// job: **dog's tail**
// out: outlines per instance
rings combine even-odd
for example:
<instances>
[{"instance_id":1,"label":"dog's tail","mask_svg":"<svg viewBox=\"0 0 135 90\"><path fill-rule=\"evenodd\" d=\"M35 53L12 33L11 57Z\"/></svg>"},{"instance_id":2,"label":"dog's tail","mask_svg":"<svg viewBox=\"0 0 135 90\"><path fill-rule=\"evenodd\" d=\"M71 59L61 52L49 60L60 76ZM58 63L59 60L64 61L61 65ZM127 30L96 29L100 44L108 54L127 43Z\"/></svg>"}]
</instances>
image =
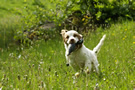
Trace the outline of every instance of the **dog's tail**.
<instances>
[{"instance_id":1,"label":"dog's tail","mask_svg":"<svg viewBox=\"0 0 135 90\"><path fill-rule=\"evenodd\" d=\"M102 46L104 41L106 37L106 35L103 35L103 36L99 43L98 44L93 50L96 54L100 51L101 46Z\"/></svg>"}]
</instances>

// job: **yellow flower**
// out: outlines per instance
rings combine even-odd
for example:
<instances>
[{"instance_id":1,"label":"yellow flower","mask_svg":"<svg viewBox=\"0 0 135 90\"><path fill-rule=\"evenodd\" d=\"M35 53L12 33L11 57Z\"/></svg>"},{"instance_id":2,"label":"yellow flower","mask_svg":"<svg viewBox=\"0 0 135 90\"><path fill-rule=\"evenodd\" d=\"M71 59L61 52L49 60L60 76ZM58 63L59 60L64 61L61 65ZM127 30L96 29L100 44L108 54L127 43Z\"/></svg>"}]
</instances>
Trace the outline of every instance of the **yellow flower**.
<instances>
[{"instance_id":1,"label":"yellow flower","mask_svg":"<svg viewBox=\"0 0 135 90\"><path fill-rule=\"evenodd\" d=\"M84 18L81 20L84 21L86 19Z\"/></svg>"},{"instance_id":2,"label":"yellow flower","mask_svg":"<svg viewBox=\"0 0 135 90\"><path fill-rule=\"evenodd\" d=\"M133 36L133 39L135 39L135 36Z\"/></svg>"},{"instance_id":3,"label":"yellow flower","mask_svg":"<svg viewBox=\"0 0 135 90\"><path fill-rule=\"evenodd\" d=\"M85 17L86 18L88 18L87 14Z\"/></svg>"},{"instance_id":4,"label":"yellow flower","mask_svg":"<svg viewBox=\"0 0 135 90\"><path fill-rule=\"evenodd\" d=\"M42 11L44 9L40 8L38 9Z\"/></svg>"},{"instance_id":5,"label":"yellow flower","mask_svg":"<svg viewBox=\"0 0 135 90\"><path fill-rule=\"evenodd\" d=\"M127 29L124 30L127 31Z\"/></svg>"},{"instance_id":6,"label":"yellow flower","mask_svg":"<svg viewBox=\"0 0 135 90\"><path fill-rule=\"evenodd\" d=\"M58 25L61 26L61 24Z\"/></svg>"},{"instance_id":7,"label":"yellow flower","mask_svg":"<svg viewBox=\"0 0 135 90\"><path fill-rule=\"evenodd\" d=\"M125 38L122 39L125 40Z\"/></svg>"},{"instance_id":8,"label":"yellow flower","mask_svg":"<svg viewBox=\"0 0 135 90\"><path fill-rule=\"evenodd\" d=\"M118 60L115 60L115 63L118 64Z\"/></svg>"},{"instance_id":9,"label":"yellow flower","mask_svg":"<svg viewBox=\"0 0 135 90\"><path fill-rule=\"evenodd\" d=\"M135 42L132 43L135 44Z\"/></svg>"},{"instance_id":10,"label":"yellow flower","mask_svg":"<svg viewBox=\"0 0 135 90\"><path fill-rule=\"evenodd\" d=\"M113 36L116 34L112 33Z\"/></svg>"}]
</instances>

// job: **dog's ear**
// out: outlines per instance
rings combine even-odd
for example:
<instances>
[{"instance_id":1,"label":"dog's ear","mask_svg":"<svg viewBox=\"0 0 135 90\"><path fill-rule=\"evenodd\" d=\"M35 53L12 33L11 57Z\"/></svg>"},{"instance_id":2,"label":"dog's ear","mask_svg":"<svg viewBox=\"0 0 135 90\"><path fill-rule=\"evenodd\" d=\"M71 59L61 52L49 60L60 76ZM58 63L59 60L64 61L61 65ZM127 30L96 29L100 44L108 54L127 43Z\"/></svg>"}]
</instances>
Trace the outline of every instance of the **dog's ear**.
<instances>
[{"instance_id":1,"label":"dog's ear","mask_svg":"<svg viewBox=\"0 0 135 90\"><path fill-rule=\"evenodd\" d=\"M84 37L80 34L77 35L77 36L79 40L83 38Z\"/></svg>"},{"instance_id":2,"label":"dog's ear","mask_svg":"<svg viewBox=\"0 0 135 90\"><path fill-rule=\"evenodd\" d=\"M80 38L83 38L83 35L79 34Z\"/></svg>"},{"instance_id":3,"label":"dog's ear","mask_svg":"<svg viewBox=\"0 0 135 90\"><path fill-rule=\"evenodd\" d=\"M60 35L61 33L62 37L64 37L66 32L69 30L66 30L62 29Z\"/></svg>"}]
</instances>

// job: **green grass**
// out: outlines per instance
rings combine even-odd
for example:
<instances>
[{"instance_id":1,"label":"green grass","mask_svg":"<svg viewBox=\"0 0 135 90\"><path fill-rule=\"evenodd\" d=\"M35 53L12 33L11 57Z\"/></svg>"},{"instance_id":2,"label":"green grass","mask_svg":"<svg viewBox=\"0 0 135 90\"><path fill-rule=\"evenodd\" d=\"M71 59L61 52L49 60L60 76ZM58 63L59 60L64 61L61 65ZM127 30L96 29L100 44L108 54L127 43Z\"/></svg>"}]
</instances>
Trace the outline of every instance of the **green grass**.
<instances>
[{"instance_id":1,"label":"green grass","mask_svg":"<svg viewBox=\"0 0 135 90\"><path fill-rule=\"evenodd\" d=\"M0 24L0 39L1 45L0 43L0 48L6 48L12 46L10 47L14 46L14 42L13 44L14 40L14 35L17 31L17 30L21 29L21 26L20 17L16 16L11 16L13 17L8 17L5 19L6 18L1 19Z\"/></svg>"},{"instance_id":2,"label":"green grass","mask_svg":"<svg viewBox=\"0 0 135 90\"><path fill-rule=\"evenodd\" d=\"M104 29L99 28L96 32L90 33L89 32L89 36L84 35L84 43L88 48L92 49L97 45L103 34L107 35L106 39L102 48L98 55L98 60L100 65L99 67L100 71L100 75L96 75L94 72L89 75L86 76L80 75L80 77L75 79L74 77L75 71L71 68L73 67L67 67L66 64L65 55L65 51L62 39L60 37L44 42L46 41L37 41L34 46L30 46L30 48L21 48L17 47L13 49L12 48L4 49L0 48L0 87L3 87L4 90L7 89L24 89L33 90L44 89L51 90L49 89L59 90L63 89L64 90L94 90L94 88L97 88L105 90L128 90L126 89L133 90L134 87L135 89L135 71L134 73L135 67L135 34L134 30L135 26L134 27L135 22L129 22L125 21L125 22L112 25L110 29L102 30Z\"/></svg>"},{"instance_id":3,"label":"green grass","mask_svg":"<svg viewBox=\"0 0 135 90\"><path fill-rule=\"evenodd\" d=\"M75 79L74 77L75 71L70 67L66 67L65 52L64 46L60 36L55 39L50 40L46 42L42 40L41 41L37 41L34 45L29 48L16 46L16 45L12 43L14 40L14 34L18 29L22 29L20 21L20 12L24 14L25 12L24 8L25 4L24 0L0 0L0 43L0 88L3 87L3 90L22 89L34 90L41 89L49 89L60 90L62 89L67 90L79 90L77 89L86 90L94 90L95 87L105 90L115 90L113 89L122 90L128 90L126 89L133 90L135 87L135 58L135 25L134 27L135 22L130 22L126 21L122 23L113 24L110 29L104 30L100 28L95 32L89 34L89 36L84 35L84 43L88 48L93 49L97 45L103 34L106 34L107 36L103 46L98 56L100 75L96 75L94 72L89 75L85 76L81 75L79 78ZM25 0L31 4L33 3L29 0ZM47 7L51 9L51 6Z\"/></svg>"}]
</instances>

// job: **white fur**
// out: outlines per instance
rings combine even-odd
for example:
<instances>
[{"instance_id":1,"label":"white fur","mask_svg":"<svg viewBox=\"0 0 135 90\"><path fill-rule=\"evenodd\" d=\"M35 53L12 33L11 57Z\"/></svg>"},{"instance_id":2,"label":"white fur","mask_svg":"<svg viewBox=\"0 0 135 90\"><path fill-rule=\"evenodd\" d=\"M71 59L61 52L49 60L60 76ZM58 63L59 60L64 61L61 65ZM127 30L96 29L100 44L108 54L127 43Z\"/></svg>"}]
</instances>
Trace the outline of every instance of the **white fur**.
<instances>
[{"instance_id":1,"label":"white fur","mask_svg":"<svg viewBox=\"0 0 135 90\"><path fill-rule=\"evenodd\" d=\"M89 72L91 72L92 64L92 62L94 66L97 73L99 73L99 69L98 68L99 64L97 58L97 53L98 53L100 49L103 44L104 38L105 40L106 35L104 35L102 39L101 39L99 43L93 50L88 50L90 49L86 48L84 44L82 44L82 47L77 50L73 51L68 57L69 43L71 39L74 39L76 43L79 39L78 39L74 37L73 36L74 33L78 33L76 31L72 30L71 31L67 31L66 34L67 35L69 36L68 42L67 40L68 45L65 43L64 43L66 51L65 55L68 63L69 63L69 66L70 64L73 68L74 69L77 71L82 70L87 70L88 68Z\"/></svg>"}]
</instances>

